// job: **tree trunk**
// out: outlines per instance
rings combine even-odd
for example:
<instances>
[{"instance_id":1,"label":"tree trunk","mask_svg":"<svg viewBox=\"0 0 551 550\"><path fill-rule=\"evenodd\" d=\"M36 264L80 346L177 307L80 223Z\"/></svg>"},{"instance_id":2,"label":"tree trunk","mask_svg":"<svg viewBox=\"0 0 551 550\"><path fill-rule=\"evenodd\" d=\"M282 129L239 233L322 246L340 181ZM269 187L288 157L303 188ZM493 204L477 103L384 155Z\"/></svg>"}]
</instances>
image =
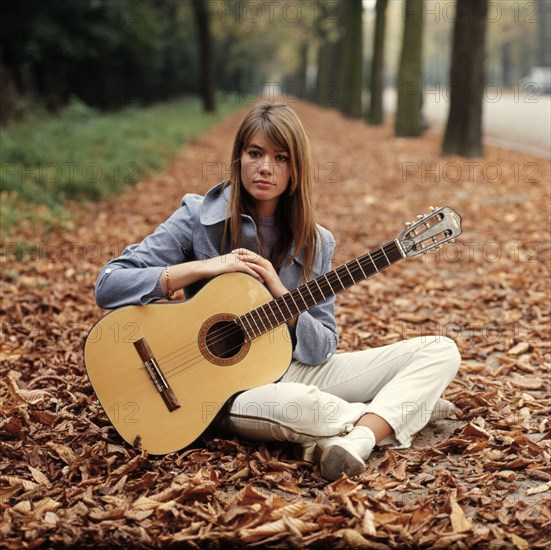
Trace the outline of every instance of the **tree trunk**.
<instances>
[{"instance_id":1,"label":"tree trunk","mask_svg":"<svg viewBox=\"0 0 551 550\"><path fill-rule=\"evenodd\" d=\"M214 65L212 41L210 30L209 17L206 7L202 0L193 0L193 4L198 33L199 56L200 90L204 111L213 113L216 109L215 96Z\"/></svg>"},{"instance_id":2,"label":"tree trunk","mask_svg":"<svg viewBox=\"0 0 551 550\"><path fill-rule=\"evenodd\" d=\"M486 26L488 6L488 0L457 0L450 77L450 109L442 149L442 154L456 154L471 158L482 156L482 109L484 85L484 63Z\"/></svg>"},{"instance_id":3,"label":"tree trunk","mask_svg":"<svg viewBox=\"0 0 551 550\"><path fill-rule=\"evenodd\" d=\"M339 102L339 78L338 76L340 44L340 38L334 38L327 36L322 39L318 54L318 66L316 88L316 100L321 106L334 108L338 106Z\"/></svg>"},{"instance_id":4,"label":"tree trunk","mask_svg":"<svg viewBox=\"0 0 551 550\"><path fill-rule=\"evenodd\" d=\"M383 123L384 119L383 103L384 81L384 47L386 20L386 12L388 0L377 0L376 7L376 17L372 67L370 93L370 106L368 122L373 125L379 125Z\"/></svg>"},{"instance_id":5,"label":"tree trunk","mask_svg":"<svg viewBox=\"0 0 551 550\"><path fill-rule=\"evenodd\" d=\"M363 81L362 76L363 54L363 42L362 38L363 30L362 20L363 8L362 0L347 0L345 4L344 24L345 35L343 40L341 66L341 79L340 110L345 115L354 118L362 118L362 95Z\"/></svg>"},{"instance_id":6,"label":"tree trunk","mask_svg":"<svg viewBox=\"0 0 551 550\"><path fill-rule=\"evenodd\" d=\"M14 72L10 67L0 64L0 82L2 82L3 93L0 96L0 123L7 123L10 118L14 118L16 104L20 100L21 95L18 89Z\"/></svg>"},{"instance_id":7,"label":"tree trunk","mask_svg":"<svg viewBox=\"0 0 551 550\"><path fill-rule=\"evenodd\" d=\"M502 44L501 49L502 84L505 88L511 84L511 42L506 42Z\"/></svg>"},{"instance_id":8,"label":"tree trunk","mask_svg":"<svg viewBox=\"0 0 551 550\"><path fill-rule=\"evenodd\" d=\"M396 111L395 128L396 136L404 137L419 136L423 131L422 116L422 48L424 12L424 0L406 0L404 5L405 15L404 29L398 77L398 102Z\"/></svg>"},{"instance_id":9,"label":"tree trunk","mask_svg":"<svg viewBox=\"0 0 551 550\"><path fill-rule=\"evenodd\" d=\"M307 98L307 84L308 50L309 43L305 41L300 44L299 55L299 65L296 76L296 85L294 90L291 90L298 94L298 98L303 100Z\"/></svg>"},{"instance_id":10,"label":"tree trunk","mask_svg":"<svg viewBox=\"0 0 551 550\"><path fill-rule=\"evenodd\" d=\"M550 45L551 41L551 6L548 0L538 0L538 10L537 14L539 31L539 38L538 42L539 46L538 53L538 65L542 67L549 67L551 64L551 49Z\"/></svg>"},{"instance_id":11,"label":"tree trunk","mask_svg":"<svg viewBox=\"0 0 551 550\"><path fill-rule=\"evenodd\" d=\"M319 42L317 74L315 96L315 101L322 106L327 107L337 108L340 101L340 75L341 53L344 31L343 13L345 0L338 3L327 4L323 1L318 4L320 10L317 22L318 26Z\"/></svg>"}]
</instances>

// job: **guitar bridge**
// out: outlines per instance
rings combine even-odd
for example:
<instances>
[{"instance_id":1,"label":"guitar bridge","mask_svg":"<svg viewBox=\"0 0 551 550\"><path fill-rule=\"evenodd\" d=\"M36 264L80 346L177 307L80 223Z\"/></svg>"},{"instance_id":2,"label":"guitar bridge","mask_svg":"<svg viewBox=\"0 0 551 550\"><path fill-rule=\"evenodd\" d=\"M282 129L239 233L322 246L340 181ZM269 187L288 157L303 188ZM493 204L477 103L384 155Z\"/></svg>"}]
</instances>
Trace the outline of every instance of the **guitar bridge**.
<instances>
[{"instance_id":1,"label":"guitar bridge","mask_svg":"<svg viewBox=\"0 0 551 550\"><path fill-rule=\"evenodd\" d=\"M142 360L144 366L161 396L169 411L173 411L181 407L172 389L169 385L154 355L145 338L142 338L134 342L135 347Z\"/></svg>"}]
</instances>

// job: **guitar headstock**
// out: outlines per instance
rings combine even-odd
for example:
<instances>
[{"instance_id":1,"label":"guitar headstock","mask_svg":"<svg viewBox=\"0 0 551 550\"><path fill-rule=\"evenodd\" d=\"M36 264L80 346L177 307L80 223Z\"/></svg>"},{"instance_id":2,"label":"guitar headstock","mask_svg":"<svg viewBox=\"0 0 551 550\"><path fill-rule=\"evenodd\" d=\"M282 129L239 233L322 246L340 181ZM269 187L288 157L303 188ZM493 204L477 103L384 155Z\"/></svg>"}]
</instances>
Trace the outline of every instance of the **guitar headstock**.
<instances>
[{"instance_id":1,"label":"guitar headstock","mask_svg":"<svg viewBox=\"0 0 551 550\"><path fill-rule=\"evenodd\" d=\"M446 206L445 207L435 208L431 207L431 213L419 216L419 220L415 222L407 223L408 227L400 234L397 240L406 256L413 256L421 253L425 253L432 249L438 248L445 243L452 241L461 233L461 217L452 209Z\"/></svg>"}]
</instances>

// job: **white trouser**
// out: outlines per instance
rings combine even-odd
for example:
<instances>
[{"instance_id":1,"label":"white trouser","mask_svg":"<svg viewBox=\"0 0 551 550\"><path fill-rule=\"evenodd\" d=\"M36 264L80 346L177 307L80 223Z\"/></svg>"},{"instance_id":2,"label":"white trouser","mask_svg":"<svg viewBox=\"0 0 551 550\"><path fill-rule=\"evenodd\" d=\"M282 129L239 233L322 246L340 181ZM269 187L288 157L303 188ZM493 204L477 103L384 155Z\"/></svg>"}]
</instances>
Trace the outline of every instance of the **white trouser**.
<instances>
[{"instance_id":1,"label":"white trouser","mask_svg":"<svg viewBox=\"0 0 551 550\"><path fill-rule=\"evenodd\" d=\"M221 423L224 428L243 438L264 441L289 441L306 444L320 438L349 432L360 417L369 411L381 417L394 429L394 435L380 443L390 443L403 447L409 447L413 438L427 423L438 399L456 374L460 364L460 355L454 342L448 338L435 336L422 336L381 347L361 351L336 354L321 366L312 366L293 361L280 381L245 391L235 397Z\"/></svg>"}]
</instances>

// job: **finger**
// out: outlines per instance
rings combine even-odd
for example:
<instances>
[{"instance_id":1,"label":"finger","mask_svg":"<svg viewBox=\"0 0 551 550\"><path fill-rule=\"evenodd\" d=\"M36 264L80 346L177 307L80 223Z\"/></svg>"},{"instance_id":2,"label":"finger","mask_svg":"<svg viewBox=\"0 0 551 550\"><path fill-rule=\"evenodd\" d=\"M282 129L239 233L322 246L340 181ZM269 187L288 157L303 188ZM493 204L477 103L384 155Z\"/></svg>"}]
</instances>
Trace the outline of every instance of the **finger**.
<instances>
[{"instance_id":1,"label":"finger","mask_svg":"<svg viewBox=\"0 0 551 550\"><path fill-rule=\"evenodd\" d=\"M231 251L240 259L243 260L247 260L251 262L257 262L263 259L259 254L244 248L239 248Z\"/></svg>"},{"instance_id":2,"label":"finger","mask_svg":"<svg viewBox=\"0 0 551 550\"><path fill-rule=\"evenodd\" d=\"M254 264L247 264L243 263L241 265L242 267L243 268L239 270L241 271L252 276L260 281L260 282L264 283L264 279L260 273L253 268Z\"/></svg>"}]
</instances>

